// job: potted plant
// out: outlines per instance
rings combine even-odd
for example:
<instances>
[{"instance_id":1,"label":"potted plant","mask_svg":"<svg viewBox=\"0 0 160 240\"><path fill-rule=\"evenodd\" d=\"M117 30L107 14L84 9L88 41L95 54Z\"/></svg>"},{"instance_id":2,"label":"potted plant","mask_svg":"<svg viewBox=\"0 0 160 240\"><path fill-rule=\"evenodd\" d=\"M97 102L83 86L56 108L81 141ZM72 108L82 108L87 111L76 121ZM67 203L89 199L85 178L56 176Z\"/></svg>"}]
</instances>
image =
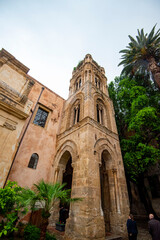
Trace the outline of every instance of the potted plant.
<instances>
[{"instance_id":1,"label":"potted plant","mask_svg":"<svg viewBox=\"0 0 160 240\"><path fill-rule=\"evenodd\" d=\"M61 231L61 232L65 231L65 224L60 222L56 223L56 230Z\"/></svg>"}]
</instances>

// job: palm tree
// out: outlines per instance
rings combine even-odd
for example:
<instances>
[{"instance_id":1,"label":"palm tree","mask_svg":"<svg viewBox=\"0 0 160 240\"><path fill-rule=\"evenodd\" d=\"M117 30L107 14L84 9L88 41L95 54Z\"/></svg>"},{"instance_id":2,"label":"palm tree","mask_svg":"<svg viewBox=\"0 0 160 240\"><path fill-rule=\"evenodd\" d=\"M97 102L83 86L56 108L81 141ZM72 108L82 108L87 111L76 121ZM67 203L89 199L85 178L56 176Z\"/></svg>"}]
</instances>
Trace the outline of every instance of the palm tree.
<instances>
[{"instance_id":1,"label":"palm tree","mask_svg":"<svg viewBox=\"0 0 160 240\"><path fill-rule=\"evenodd\" d=\"M151 73L151 75L155 83L160 90L160 28L155 34L155 29L156 25L155 25L149 34L144 34L144 32L142 28L140 32L138 29L138 35L136 36L136 40L132 37L129 34L130 42L126 49L119 51L123 54L121 58L122 59L124 59L118 64L124 66L122 73L124 73L131 76L135 75L137 73L141 73L143 74L147 72Z\"/></svg>"},{"instance_id":2,"label":"palm tree","mask_svg":"<svg viewBox=\"0 0 160 240\"><path fill-rule=\"evenodd\" d=\"M33 191L29 189L23 189L19 197L23 201L24 205L24 206L29 205L31 208L31 210L34 210L36 205L38 204L42 210L42 222L40 227L41 231L41 233L40 240L44 240L45 238L47 228L48 224L48 220L50 216L50 211L54 208L56 203L57 203L57 200L61 200L63 202L71 202L76 201L82 199L76 198L70 198L70 194L71 190L69 189L63 189L66 184L54 183L56 184L50 183L45 183L42 179L38 184L34 184L34 189Z\"/></svg>"}]
</instances>

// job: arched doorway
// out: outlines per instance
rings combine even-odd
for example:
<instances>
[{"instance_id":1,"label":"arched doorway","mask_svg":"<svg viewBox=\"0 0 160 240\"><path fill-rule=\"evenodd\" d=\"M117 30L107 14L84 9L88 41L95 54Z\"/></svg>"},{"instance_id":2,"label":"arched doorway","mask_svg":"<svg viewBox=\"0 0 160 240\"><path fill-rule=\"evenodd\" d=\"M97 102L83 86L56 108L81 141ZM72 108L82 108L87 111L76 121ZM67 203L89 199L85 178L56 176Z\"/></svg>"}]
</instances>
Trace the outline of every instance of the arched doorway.
<instances>
[{"instance_id":1,"label":"arched doorway","mask_svg":"<svg viewBox=\"0 0 160 240\"><path fill-rule=\"evenodd\" d=\"M65 170L63 174L63 178L62 183L66 183L65 189L71 189L72 185L72 177L73 173L72 162L72 158L70 154L70 157L66 165L66 166Z\"/></svg>"},{"instance_id":2,"label":"arched doorway","mask_svg":"<svg viewBox=\"0 0 160 240\"><path fill-rule=\"evenodd\" d=\"M72 187L72 178L73 174L72 161L72 157L71 155L67 150L63 155L60 161L60 162L63 166L63 172L62 179L62 183L65 183L64 189L71 189ZM60 202L60 213L59 220L65 223L67 218L69 217L69 213L70 205L63 202Z\"/></svg>"},{"instance_id":3,"label":"arched doorway","mask_svg":"<svg viewBox=\"0 0 160 240\"><path fill-rule=\"evenodd\" d=\"M104 217L105 226L105 230L106 232L110 232L111 228L110 227L110 215L111 209L110 198L110 194L109 177L109 166L108 166L111 158L110 153L109 155L108 151L104 150L101 155L101 160L100 175L101 193L101 205Z\"/></svg>"}]
</instances>

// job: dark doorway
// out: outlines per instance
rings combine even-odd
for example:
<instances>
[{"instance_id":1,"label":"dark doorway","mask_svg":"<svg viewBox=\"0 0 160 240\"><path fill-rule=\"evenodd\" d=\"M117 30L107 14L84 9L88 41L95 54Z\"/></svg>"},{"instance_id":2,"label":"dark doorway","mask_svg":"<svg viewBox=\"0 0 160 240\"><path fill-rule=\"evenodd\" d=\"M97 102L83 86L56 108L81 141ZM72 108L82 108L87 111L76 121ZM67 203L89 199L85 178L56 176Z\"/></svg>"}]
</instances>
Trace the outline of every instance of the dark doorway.
<instances>
[{"instance_id":1,"label":"dark doorway","mask_svg":"<svg viewBox=\"0 0 160 240\"><path fill-rule=\"evenodd\" d=\"M66 165L65 172L63 174L63 179L62 183L65 183L66 184L64 188L65 189L71 189L72 187L72 181L73 169L71 165L72 164L72 160L71 155ZM63 222L65 223L67 218L69 217L69 211L70 205L65 203L62 203L61 201L60 206L60 214L62 212L64 214L61 214L60 215L61 218L61 215L62 215Z\"/></svg>"},{"instance_id":2,"label":"dark doorway","mask_svg":"<svg viewBox=\"0 0 160 240\"><path fill-rule=\"evenodd\" d=\"M63 174L63 181L61 182L66 183L65 189L71 189L72 185L72 181L73 169L71 165L72 162L72 158L70 157L66 165L66 168L64 173Z\"/></svg>"},{"instance_id":3,"label":"dark doorway","mask_svg":"<svg viewBox=\"0 0 160 240\"><path fill-rule=\"evenodd\" d=\"M104 215L105 229L106 232L110 232L110 198L109 183L108 174L108 170L106 166L106 164L108 156L108 152L104 151L103 150L102 156L102 160L101 158L102 164L100 168L100 174L101 192L101 204L102 210Z\"/></svg>"}]
</instances>

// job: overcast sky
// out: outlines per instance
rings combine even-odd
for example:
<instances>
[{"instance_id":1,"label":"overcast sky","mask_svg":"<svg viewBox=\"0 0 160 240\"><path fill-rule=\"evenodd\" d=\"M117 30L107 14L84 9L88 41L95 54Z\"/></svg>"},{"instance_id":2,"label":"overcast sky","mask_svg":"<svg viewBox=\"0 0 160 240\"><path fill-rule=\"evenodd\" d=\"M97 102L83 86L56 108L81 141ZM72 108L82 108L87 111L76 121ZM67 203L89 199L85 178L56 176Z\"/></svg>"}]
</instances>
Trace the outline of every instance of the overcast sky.
<instances>
[{"instance_id":1,"label":"overcast sky","mask_svg":"<svg viewBox=\"0 0 160 240\"><path fill-rule=\"evenodd\" d=\"M114 80L115 76L119 76L122 68L117 66L120 61L120 56L119 51L125 48L128 44L129 40L128 35L135 37L138 29L144 28L144 32L150 32L153 26L157 23L156 31L160 26L160 0L69 0L0 0L0 49L4 48L30 69L29 74L43 84L67 100L69 89L69 84L72 74L73 67L89 53L99 65L105 68L108 83Z\"/></svg>"}]
</instances>

